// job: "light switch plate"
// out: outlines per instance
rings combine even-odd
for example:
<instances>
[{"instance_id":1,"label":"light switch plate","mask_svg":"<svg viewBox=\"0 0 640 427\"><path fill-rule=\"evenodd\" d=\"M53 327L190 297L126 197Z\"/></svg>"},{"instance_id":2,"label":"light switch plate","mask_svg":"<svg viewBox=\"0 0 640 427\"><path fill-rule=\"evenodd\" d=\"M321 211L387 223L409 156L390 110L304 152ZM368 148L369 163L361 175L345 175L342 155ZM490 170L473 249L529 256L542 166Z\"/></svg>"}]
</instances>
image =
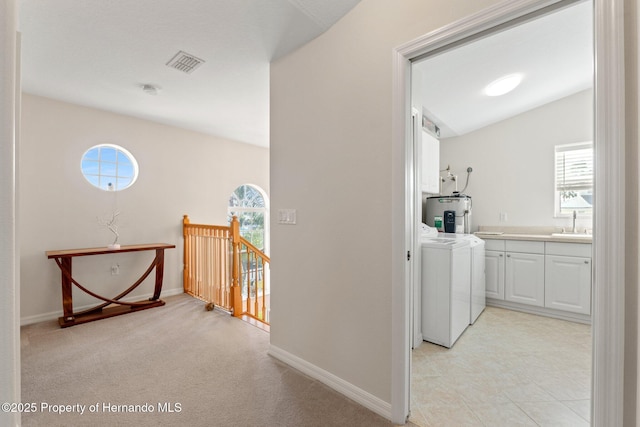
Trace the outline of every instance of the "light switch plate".
<instances>
[{"instance_id":1,"label":"light switch plate","mask_svg":"<svg viewBox=\"0 0 640 427\"><path fill-rule=\"evenodd\" d=\"M279 209L278 212L278 223L281 224L295 225L296 223L296 210L294 209Z\"/></svg>"}]
</instances>

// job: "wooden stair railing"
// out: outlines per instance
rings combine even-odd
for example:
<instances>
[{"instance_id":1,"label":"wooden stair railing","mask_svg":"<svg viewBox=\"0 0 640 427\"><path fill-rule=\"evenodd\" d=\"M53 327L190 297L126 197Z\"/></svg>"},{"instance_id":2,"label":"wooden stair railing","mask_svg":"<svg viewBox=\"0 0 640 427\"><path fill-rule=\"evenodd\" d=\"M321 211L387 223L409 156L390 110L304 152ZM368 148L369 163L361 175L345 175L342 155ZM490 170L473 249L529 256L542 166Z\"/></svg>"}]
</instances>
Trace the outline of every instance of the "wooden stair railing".
<instances>
[{"instance_id":1,"label":"wooden stair railing","mask_svg":"<svg viewBox=\"0 0 640 427\"><path fill-rule=\"evenodd\" d=\"M191 224L188 215L183 217L184 255L183 282L184 292L208 303L208 307L218 306L233 313L235 317L247 316L269 325L270 293L269 272L270 258L240 235L238 218L234 216L230 226Z\"/></svg>"},{"instance_id":2,"label":"wooden stair railing","mask_svg":"<svg viewBox=\"0 0 640 427\"><path fill-rule=\"evenodd\" d=\"M231 228L227 226L222 226L195 224L191 224L188 216L184 214L183 221L184 251L183 286L186 293L204 301L230 311L233 307L231 296L231 267L232 259Z\"/></svg>"}]
</instances>

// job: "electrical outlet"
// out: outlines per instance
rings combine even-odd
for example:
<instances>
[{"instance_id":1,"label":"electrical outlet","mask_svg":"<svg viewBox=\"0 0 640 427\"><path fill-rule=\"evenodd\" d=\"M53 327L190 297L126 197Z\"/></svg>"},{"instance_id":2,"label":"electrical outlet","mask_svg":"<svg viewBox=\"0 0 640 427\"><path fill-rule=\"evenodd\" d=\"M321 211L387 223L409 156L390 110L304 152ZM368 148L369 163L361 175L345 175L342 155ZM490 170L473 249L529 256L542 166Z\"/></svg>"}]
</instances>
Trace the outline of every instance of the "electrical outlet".
<instances>
[{"instance_id":1,"label":"electrical outlet","mask_svg":"<svg viewBox=\"0 0 640 427\"><path fill-rule=\"evenodd\" d=\"M499 217L501 222L505 222L508 221L508 214L505 212L500 212Z\"/></svg>"},{"instance_id":2,"label":"electrical outlet","mask_svg":"<svg viewBox=\"0 0 640 427\"><path fill-rule=\"evenodd\" d=\"M113 264L111 267L111 275L118 275L119 273L119 264Z\"/></svg>"}]
</instances>

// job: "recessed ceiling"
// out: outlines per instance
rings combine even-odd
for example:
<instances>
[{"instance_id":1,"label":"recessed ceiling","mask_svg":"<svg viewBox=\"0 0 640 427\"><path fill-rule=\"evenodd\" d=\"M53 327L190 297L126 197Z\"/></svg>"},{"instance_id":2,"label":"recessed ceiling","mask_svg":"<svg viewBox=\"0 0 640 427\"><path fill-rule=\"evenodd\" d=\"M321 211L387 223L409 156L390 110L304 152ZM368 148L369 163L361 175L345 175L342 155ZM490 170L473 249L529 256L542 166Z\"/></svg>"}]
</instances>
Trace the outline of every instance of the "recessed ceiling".
<instances>
[{"instance_id":1,"label":"recessed ceiling","mask_svg":"<svg viewBox=\"0 0 640 427\"><path fill-rule=\"evenodd\" d=\"M356 5L360 0L60 0L54 1L20 0L19 27L22 34L22 84L24 92L159 122L229 139L266 147L269 142L269 63L320 35ZM165 65L181 50L204 62L188 74ZM142 90L145 84L161 89L154 97Z\"/></svg>"},{"instance_id":2,"label":"recessed ceiling","mask_svg":"<svg viewBox=\"0 0 640 427\"><path fill-rule=\"evenodd\" d=\"M591 1L585 1L541 17L414 63L414 72L419 80L414 86L418 87L428 118L440 128L442 138L462 135L562 98L593 87L593 17ZM512 91L502 96L490 97L483 92L488 84L503 76L516 73L522 75L522 82Z\"/></svg>"}]
</instances>

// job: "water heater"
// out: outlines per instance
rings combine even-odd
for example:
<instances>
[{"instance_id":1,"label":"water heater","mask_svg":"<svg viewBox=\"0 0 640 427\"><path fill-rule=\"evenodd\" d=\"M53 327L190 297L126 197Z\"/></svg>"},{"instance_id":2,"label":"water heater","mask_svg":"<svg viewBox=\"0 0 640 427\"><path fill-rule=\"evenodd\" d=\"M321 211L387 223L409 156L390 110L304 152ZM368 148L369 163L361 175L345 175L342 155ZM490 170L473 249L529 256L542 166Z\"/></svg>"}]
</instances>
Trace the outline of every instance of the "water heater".
<instances>
[{"instance_id":1,"label":"water heater","mask_svg":"<svg viewBox=\"0 0 640 427\"><path fill-rule=\"evenodd\" d=\"M472 203L471 197L466 195L458 195L454 196L436 196L427 198L423 210L423 222L429 226L436 228L442 232L471 233Z\"/></svg>"}]
</instances>

